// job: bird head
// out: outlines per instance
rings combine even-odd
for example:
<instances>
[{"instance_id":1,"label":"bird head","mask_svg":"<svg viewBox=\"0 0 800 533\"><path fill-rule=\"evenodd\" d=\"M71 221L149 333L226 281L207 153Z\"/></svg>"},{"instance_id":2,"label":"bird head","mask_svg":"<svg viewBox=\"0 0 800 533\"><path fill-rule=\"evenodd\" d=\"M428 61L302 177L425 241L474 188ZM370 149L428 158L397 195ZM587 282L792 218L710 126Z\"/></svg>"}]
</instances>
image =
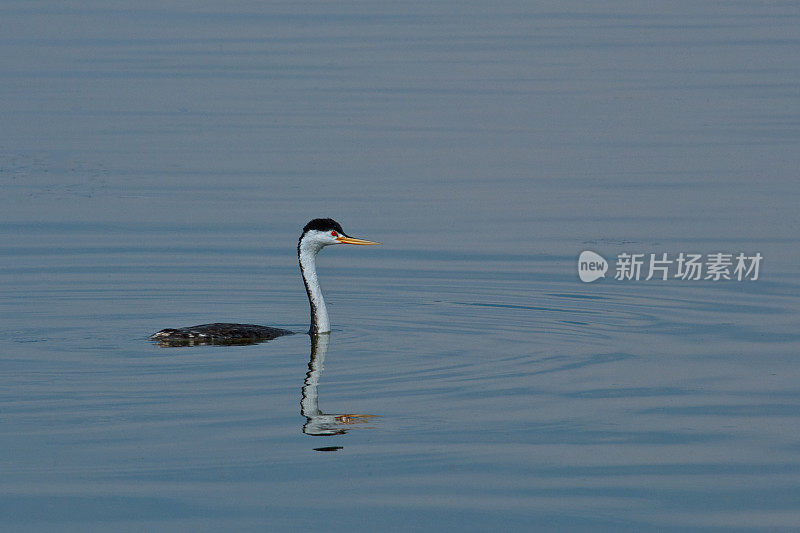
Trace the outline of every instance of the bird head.
<instances>
[{"instance_id":1,"label":"bird head","mask_svg":"<svg viewBox=\"0 0 800 533\"><path fill-rule=\"evenodd\" d=\"M339 223L332 219L328 218L320 218L311 220L304 228L300 238L299 246L303 247L307 246L312 251L317 252L326 246L338 244L369 245L377 245L381 243L361 239L348 236L344 231Z\"/></svg>"}]
</instances>

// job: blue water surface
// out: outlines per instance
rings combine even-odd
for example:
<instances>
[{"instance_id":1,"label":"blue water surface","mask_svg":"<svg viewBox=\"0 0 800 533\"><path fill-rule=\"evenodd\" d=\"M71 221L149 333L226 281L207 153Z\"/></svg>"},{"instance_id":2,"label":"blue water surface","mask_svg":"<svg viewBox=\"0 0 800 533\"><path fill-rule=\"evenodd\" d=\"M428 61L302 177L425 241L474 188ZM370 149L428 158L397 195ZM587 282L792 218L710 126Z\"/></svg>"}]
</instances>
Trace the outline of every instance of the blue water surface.
<instances>
[{"instance_id":1,"label":"blue water surface","mask_svg":"<svg viewBox=\"0 0 800 533\"><path fill-rule=\"evenodd\" d=\"M0 527L7 531L232 530L424 531L571 530L793 530L800 523L799 232L800 12L795 4L680 2L668 4L480 2L69 2L56 4L12 1L0 5L0 447ZM759 280L614 280L614 260L620 253L762 253ZM296 243L303 224L316 216L334 216L351 235L383 242L381 247L332 247L319 254L319 272L334 327L326 346L311 346L307 302L297 266ZM268 324L298 333L259 345L162 348L147 339L157 329L218 321ZM605 279L585 285L577 277L577 256L587 249L612 261Z\"/></svg>"}]
</instances>

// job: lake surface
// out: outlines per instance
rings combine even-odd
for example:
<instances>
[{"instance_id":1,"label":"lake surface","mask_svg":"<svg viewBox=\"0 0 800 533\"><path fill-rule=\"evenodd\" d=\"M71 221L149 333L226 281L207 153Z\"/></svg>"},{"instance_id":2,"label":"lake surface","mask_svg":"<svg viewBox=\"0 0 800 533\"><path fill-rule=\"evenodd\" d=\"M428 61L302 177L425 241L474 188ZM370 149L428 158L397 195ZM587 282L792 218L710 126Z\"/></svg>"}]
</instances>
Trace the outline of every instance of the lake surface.
<instances>
[{"instance_id":1,"label":"lake surface","mask_svg":"<svg viewBox=\"0 0 800 533\"><path fill-rule=\"evenodd\" d=\"M795 3L596 4L329 2L66 2L55 4L12 1L0 5L0 442L0 526L7 531L168 530L492 531L503 530L790 530L800 525L800 236L800 10ZM758 280L615 280L613 262L621 253L762 254ZM383 242L381 247L332 247L319 254L318 267L334 330L321 346L308 337L308 305L297 266L296 243L303 224L320 215L334 217L354 236ZM299 332L258 346L161 348L147 340L158 329L217 321L268 324ZM582 284L577 275L578 254L592 249L612 263L605 280Z\"/></svg>"}]
</instances>

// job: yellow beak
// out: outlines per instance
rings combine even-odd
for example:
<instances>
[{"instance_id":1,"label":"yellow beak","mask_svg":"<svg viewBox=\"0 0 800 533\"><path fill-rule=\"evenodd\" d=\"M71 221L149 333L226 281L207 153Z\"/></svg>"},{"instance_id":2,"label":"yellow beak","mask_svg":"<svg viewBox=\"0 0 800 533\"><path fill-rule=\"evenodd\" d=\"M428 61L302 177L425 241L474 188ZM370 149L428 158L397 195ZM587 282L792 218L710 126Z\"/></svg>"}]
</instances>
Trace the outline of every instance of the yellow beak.
<instances>
[{"instance_id":1,"label":"yellow beak","mask_svg":"<svg viewBox=\"0 0 800 533\"><path fill-rule=\"evenodd\" d=\"M342 236L339 236L335 238L340 242L345 244L364 245L378 245L382 243L355 238Z\"/></svg>"}]
</instances>

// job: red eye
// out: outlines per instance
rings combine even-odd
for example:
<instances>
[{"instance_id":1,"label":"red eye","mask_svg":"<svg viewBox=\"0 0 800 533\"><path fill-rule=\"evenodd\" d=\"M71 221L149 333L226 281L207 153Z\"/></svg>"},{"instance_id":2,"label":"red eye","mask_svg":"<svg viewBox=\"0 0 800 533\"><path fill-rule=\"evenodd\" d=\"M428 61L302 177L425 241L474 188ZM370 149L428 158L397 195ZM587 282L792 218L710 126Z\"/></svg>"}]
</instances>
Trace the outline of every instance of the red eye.
<instances>
[{"instance_id":1,"label":"red eye","mask_svg":"<svg viewBox=\"0 0 800 533\"><path fill-rule=\"evenodd\" d=\"M332 231L331 234L332 236L337 237L338 235L339 234L335 231Z\"/></svg>"}]
</instances>

